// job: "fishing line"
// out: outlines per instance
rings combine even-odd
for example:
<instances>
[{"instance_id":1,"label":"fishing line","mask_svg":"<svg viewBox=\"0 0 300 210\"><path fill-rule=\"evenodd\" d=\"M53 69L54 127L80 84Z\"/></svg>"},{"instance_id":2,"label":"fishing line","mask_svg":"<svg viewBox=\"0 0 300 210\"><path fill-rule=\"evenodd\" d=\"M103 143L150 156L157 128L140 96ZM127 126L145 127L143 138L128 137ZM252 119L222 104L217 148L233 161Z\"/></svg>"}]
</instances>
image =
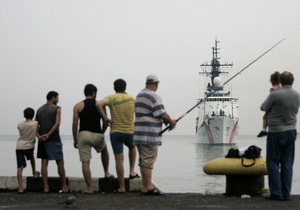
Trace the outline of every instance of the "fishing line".
<instances>
[{"instance_id":1,"label":"fishing line","mask_svg":"<svg viewBox=\"0 0 300 210\"><path fill-rule=\"evenodd\" d=\"M254 63L257 61L266 54L274 48L284 41L293 34L299 30L299 28L297 28L297 29L282 39L270 48L263 53L258 57L246 66L234 75L226 81L223 84L223 86L230 82L233 79L238 75L240 74ZM177 122L187 115L190 112L199 105L203 102L207 100L207 98L214 94L217 90L214 90L213 92L208 95L203 99L200 99L196 105L195 105L183 114L178 118L175 121ZM168 126L162 130L159 134L161 136L165 131L170 130L171 126L170 125Z\"/></svg>"}]
</instances>

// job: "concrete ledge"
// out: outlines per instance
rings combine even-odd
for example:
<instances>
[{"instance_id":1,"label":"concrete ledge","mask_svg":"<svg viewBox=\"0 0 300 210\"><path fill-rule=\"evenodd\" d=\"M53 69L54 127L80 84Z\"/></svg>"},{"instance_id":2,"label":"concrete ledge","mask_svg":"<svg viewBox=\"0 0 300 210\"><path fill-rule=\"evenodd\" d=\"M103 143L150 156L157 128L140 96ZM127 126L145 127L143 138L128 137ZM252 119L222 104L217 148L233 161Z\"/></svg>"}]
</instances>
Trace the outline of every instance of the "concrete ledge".
<instances>
[{"instance_id":1,"label":"concrete ledge","mask_svg":"<svg viewBox=\"0 0 300 210\"><path fill-rule=\"evenodd\" d=\"M0 177L0 190L13 190L18 188L18 184L17 177ZM23 177L23 186L26 187L26 177Z\"/></svg>"},{"instance_id":2,"label":"concrete ledge","mask_svg":"<svg viewBox=\"0 0 300 210\"><path fill-rule=\"evenodd\" d=\"M68 180L68 186L70 190L77 192L82 191L86 189L86 184L84 180L84 178L74 177L69 177ZM100 191L99 190L99 186L98 182L99 178L92 178L92 182L93 190L96 192Z\"/></svg>"},{"instance_id":3,"label":"concrete ledge","mask_svg":"<svg viewBox=\"0 0 300 210\"><path fill-rule=\"evenodd\" d=\"M108 179L104 178L92 178L93 188L95 192L99 192L112 193L115 189L119 187L118 180L117 178ZM35 179L32 177L23 177L23 185L26 191L43 191L42 181L41 177ZM80 177L67 177L67 184L70 190L74 192L80 192L86 189L86 184L84 178ZM5 176L0 178L0 190L17 190L18 186L17 177L9 177ZM133 192L140 192L141 190L142 183L140 178L131 179L125 178L125 183L126 191ZM59 177L48 177L48 181L50 192L58 192L61 188L61 182Z\"/></svg>"}]
</instances>

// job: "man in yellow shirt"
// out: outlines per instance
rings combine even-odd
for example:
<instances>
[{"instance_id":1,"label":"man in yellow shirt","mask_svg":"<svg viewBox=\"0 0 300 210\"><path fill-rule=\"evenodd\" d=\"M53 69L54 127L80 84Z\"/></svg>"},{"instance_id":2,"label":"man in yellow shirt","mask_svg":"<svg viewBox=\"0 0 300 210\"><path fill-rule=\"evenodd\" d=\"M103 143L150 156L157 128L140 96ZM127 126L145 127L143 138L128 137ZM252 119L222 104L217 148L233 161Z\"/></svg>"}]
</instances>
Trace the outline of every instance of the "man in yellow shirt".
<instances>
[{"instance_id":1,"label":"man in yellow shirt","mask_svg":"<svg viewBox=\"0 0 300 210\"><path fill-rule=\"evenodd\" d=\"M129 150L129 160L130 170L129 179L138 178L140 177L134 170L136 158L136 146L132 144L133 139L134 123L134 113L135 101L134 97L130 96L125 92L126 88L126 82L122 79L117 79L114 83L114 89L116 93L108 96L99 102L97 106L101 113L103 118L107 122L111 125L110 134L110 138L115 158L117 175L118 175L119 187L114 193L124 193L126 192L124 180L124 166L123 143L127 146ZM111 119L108 118L104 109L107 105L110 109Z\"/></svg>"}]
</instances>

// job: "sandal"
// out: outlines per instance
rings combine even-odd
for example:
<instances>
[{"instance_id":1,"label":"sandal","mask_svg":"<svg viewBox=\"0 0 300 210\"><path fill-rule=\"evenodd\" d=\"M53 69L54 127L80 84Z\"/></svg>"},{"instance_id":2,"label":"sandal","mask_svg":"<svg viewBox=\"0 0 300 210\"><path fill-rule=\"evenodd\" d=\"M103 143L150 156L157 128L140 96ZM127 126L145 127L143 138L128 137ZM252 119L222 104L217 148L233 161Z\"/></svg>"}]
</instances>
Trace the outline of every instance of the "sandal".
<instances>
[{"instance_id":1,"label":"sandal","mask_svg":"<svg viewBox=\"0 0 300 210\"><path fill-rule=\"evenodd\" d=\"M69 191L65 191L59 190L59 193L65 194L69 193L73 193L73 191L69 189L67 190Z\"/></svg>"},{"instance_id":2,"label":"sandal","mask_svg":"<svg viewBox=\"0 0 300 210\"><path fill-rule=\"evenodd\" d=\"M114 177L114 175L110 175L110 176L104 178L107 180L113 179Z\"/></svg>"},{"instance_id":3,"label":"sandal","mask_svg":"<svg viewBox=\"0 0 300 210\"><path fill-rule=\"evenodd\" d=\"M115 192L113 193L118 194L125 194L125 192L119 191L119 189L113 191Z\"/></svg>"},{"instance_id":4,"label":"sandal","mask_svg":"<svg viewBox=\"0 0 300 210\"><path fill-rule=\"evenodd\" d=\"M157 189L150 189L152 190L148 190L147 192L142 192L143 195L148 195L159 196L163 196L164 194L164 193Z\"/></svg>"},{"instance_id":5,"label":"sandal","mask_svg":"<svg viewBox=\"0 0 300 210\"><path fill-rule=\"evenodd\" d=\"M140 177L136 172L136 175L132 176L131 174L129 177L129 179L141 178Z\"/></svg>"}]
</instances>

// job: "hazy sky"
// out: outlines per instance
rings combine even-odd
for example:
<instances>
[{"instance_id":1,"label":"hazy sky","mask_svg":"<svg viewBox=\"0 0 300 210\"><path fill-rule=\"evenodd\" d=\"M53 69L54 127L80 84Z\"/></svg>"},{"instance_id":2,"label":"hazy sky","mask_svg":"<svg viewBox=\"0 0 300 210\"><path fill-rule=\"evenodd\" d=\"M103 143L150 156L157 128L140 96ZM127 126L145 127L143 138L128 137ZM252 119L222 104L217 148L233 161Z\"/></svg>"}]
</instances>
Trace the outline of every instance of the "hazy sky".
<instances>
[{"instance_id":1,"label":"hazy sky","mask_svg":"<svg viewBox=\"0 0 300 210\"><path fill-rule=\"evenodd\" d=\"M300 26L299 0L171 0L121 0L111 1L89 0L50 0L46 1L40 0L1 0L0 5L0 62L1 76L0 80L1 108L0 135L18 134L17 125L23 118L22 110L29 106L36 109L46 102L46 94L51 90L59 91L62 110L61 132L66 135L71 134L72 110L75 103L84 99L83 88L88 83L94 83L98 88L98 100L114 92L112 83L115 79L122 78L127 81L127 92L135 97L144 86L147 74L156 74L161 81L157 92L161 95L166 108L171 117L177 118L197 103L197 98L203 97L204 79L199 73L203 62L210 61L215 38L220 40L220 61L233 62L234 66L230 70L232 76L260 55ZM269 75L275 71L289 70L294 73L295 79L294 89L300 90L300 32L299 30L267 54L228 84L235 97L239 97L240 134L256 134L261 130L263 113L258 109L269 92ZM177 128L168 134L194 134L195 122L198 112L197 108L178 122Z\"/></svg>"}]
</instances>

